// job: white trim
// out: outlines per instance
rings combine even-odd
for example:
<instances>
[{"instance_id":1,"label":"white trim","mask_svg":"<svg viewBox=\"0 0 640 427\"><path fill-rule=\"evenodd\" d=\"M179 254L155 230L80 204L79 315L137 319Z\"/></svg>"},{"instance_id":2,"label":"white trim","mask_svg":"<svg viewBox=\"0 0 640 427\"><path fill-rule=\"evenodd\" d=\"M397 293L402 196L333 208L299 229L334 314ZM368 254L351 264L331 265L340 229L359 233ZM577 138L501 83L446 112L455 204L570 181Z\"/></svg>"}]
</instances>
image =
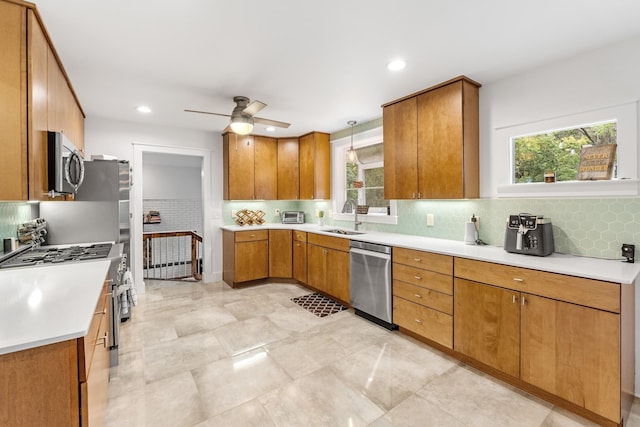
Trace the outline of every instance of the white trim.
<instances>
[{"instance_id":1,"label":"white trim","mask_svg":"<svg viewBox=\"0 0 640 427\"><path fill-rule=\"evenodd\" d=\"M637 101L594 110L510 126L496 128L496 136L500 144L504 144L504 162L495 162L495 167L498 171L500 177L497 188L497 197L560 197L623 196L640 196L638 189L638 170L640 162L638 146L637 109ZM557 182L553 184L535 183L513 183L513 149L511 141L512 137L531 134L546 131L552 129L559 129L577 126L582 123L594 123L616 119L618 148L617 159L617 169L619 180L604 181L585 181Z\"/></svg>"},{"instance_id":2,"label":"white trim","mask_svg":"<svg viewBox=\"0 0 640 427\"><path fill-rule=\"evenodd\" d=\"M349 146L351 142L351 134L342 138L331 141L332 147L332 190L333 194L332 207L332 213L331 217L335 220L344 221L354 221L354 215L341 213L342 207L345 201L343 194L345 186L345 176L344 172L345 156L345 148ZM357 148L378 143L383 142L383 127L379 127L353 135L353 148ZM398 223L396 200L390 200L390 207L391 215L358 215L359 221L371 223L396 224Z\"/></svg>"},{"instance_id":3,"label":"white trim","mask_svg":"<svg viewBox=\"0 0 640 427\"><path fill-rule=\"evenodd\" d=\"M145 287L143 276L142 257L143 208L142 204L143 176L143 153L158 153L195 156L202 157L202 206L204 231L203 236L204 264L203 281L209 281L213 279L213 229L211 208L212 204L212 159L211 150L191 148L159 146L134 142L132 142L132 164L133 184L131 188L130 200L132 205L131 238L130 242L132 257L131 264L137 289L140 293L144 293Z\"/></svg>"}]
</instances>

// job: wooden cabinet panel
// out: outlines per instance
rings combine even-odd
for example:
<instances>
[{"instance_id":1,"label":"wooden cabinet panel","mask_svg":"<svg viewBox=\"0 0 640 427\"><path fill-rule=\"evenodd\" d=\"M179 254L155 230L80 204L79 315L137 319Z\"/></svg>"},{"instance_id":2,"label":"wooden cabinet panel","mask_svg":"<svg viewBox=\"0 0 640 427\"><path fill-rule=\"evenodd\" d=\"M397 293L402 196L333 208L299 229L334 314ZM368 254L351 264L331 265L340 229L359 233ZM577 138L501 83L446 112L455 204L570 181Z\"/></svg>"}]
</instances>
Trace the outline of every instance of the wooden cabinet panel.
<instances>
[{"instance_id":1,"label":"wooden cabinet panel","mask_svg":"<svg viewBox=\"0 0 640 427\"><path fill-rule=\"evenodd\" d=\"M250 242L241 242L235 244L235 282L242 282L267 278L269 274L269 263L268 240L261 240Z\"/></svg>"},{"instance_id":2,"label":"wooden cabinet panel","mask_svg":"<svg viewBox=\"0 0 640 427\"><path fill-rule=\"evenodd\" d=\"M395 247L393 249L393 262L441 273L449 275L453 275L453 257L451 256L432 253L410 249Z\"/></svg>"},{"instance_id":3,"label":"wooden cabinet panel","mask_svg":"<svg viewBox=\"0 0 640 427\"><path fill-rule=\"evenodd\" d=\"M453 278L452 276L399 264L393 263L393 275L394 279L437 291L443 293L451 295L453 294Z\"/></svg>"},{"instance_id":4,"label":"wooden cabinet panel","mask_svg":"<svg viewBox=\"0 0 640 427\"><path fill-rule=\"evenodd\" d=\"M308 244L307 247L307 283L312 287L326 293L328 289L326 285L327 257L328 253L327 249L319 246Z\"/></svg>"},{"instance_id":5,"label":"wooden cabinet panel","mask_svg":"<svg viewBox=\"0 0 640 427\"><path fill-rule=\"evenodd\" d=\"M110 361L109 357L108 338L109 318L106 316L101 318L97 339L91 341L95 348L89 374L87 381L80 384L81 401L84 402L81 409L81 426L100 426L104 424L108 397L108 388Z\"/></svg>"},{"instance_id":6,"label":"wooden cabinet panel","mask_svg":"<svg viewBox=\"0 0 640 427\"><path fill-rule=\"evenodd\" d=\"M330 149L329 134L318 132L314 132L309 134L304 135L299 138L299 162L300 169L299 198L304 200L321 199L331 199L331 156Z\"/></svg>"},{"instance_id":7,"label":"wooden cabinet panel","mask_svg":"<svg viewBox=\"0 0 640 427\"><path fill-rule=\"evenodd\" d=\"M303 242L307 242L307 232L300 231L298 230L294 230L293 233L293 239L296 241Z\"/></svg>"},{"instance_id":8,"label":"wooden cabinet panel","mask_svg":"<svg viewBox=\"0 0 640 427\"><path fill-rule=\"evenodd\" d=\"M612 397L620 395L620 324L618 315L598 310L527 294L523 294L525 301L522 311L521 379L531 384L617 422L620 416L620 400Z\"/></svg>"},{"instance_id":9,"label":"wooden cabinet panel","mask_svg":"<svg viewBox=\"0 0 640 427\"><path fill-rule=\"evenodd\" d=\"M397 280L393 280L393 295L418 304L440 311L449 315L453 315L453 298L452 296L419 286L414 285Z\"/></svg>"},{"instance_id":10,"label":"wooden cabinet panel","mask_svg":"<svg viewBox=\"0 0 640 427\"><path fill-rule=\"evenodd\" d=\"M332 249L326 249L328 252L326 279L327 293L342 302L348 305L350 300L350 257L348 252L344 252Z\"/></svg>"},{"instance_id":11,"label":"wooden cabinet panel","mask_svg":"<svg viewBox=\"0 0 640 427\"><path fill-rule=\"evenodd\" d=\"M410 302L398 297L393 297L393 322L401 327L449 348L453 348L453 317L438 311Z\"/></svg>"},{"instance_id":12,"label":"wooden cabinet panel","mask_svg":"<svg viewBox=\"0 0 640 427\"><path fill-rule=\"evenodd\" d=\"M350 250L350 240L346 238L336 237L313 233L308 233L308 243L347 252Z\"/></svg>"},{"instance_id":13,"label":"wooden cabinet panel","mask_svg":"<svg viewBox=\"0 0 640 427\"><path fill-rule=\"evenodd\" d=\"M235 242L245 242L261 240L265 240L269 239L269 230L252 230L250 231L243 231L235 232Z\"/></svg>"},{"instance_id":14,"label":"wooden cabinet panel","mask_svg":"<svg viewBox=\"0 0 640 427\"><path fill-rule=\"evenodd\" d=\"M282 200L295 200L299 198L299 143L297 138L289 139L277 139L277 199Z\"/></svg>"},{"instance_id":15,"label":"wooden cabinet panel","mask_svg":"<svg viewBox=\"0 0 640 427\"><path fill-rule=\"evenodd\" d=\"M455 276L459 277L494 284L501 287L534 294L618 313L620 312L620 285L615 283L594 280L518 267L460 258L455 258Z\"/></svg>"},{"instance_id":16,"label":"wooden cabinet panel","mask_svg":"<svg viewBox=\"0 0 640 427\"><path fill-rule=\"evenodd\" d=\"M278 176L277 165L277 141L273 138L259 136L255 136L254 141L255 147L254 182L255 191L254 198L262 200L273 200L277 199L277 180Z\"/></svg>"},{"instance_id":17,"label":"wooden cabinet panel","mask_svg":"<svg viewBox=\"0 0 640 427\"><path fill-rule=\"evenodd\" d=\"M255 192L254 181L255 183L255 173L254 166L255 162L254 141L252 136L240 136L233 133L224 133L223 138L223 196L225 200L253 200Z\"/></svg>"},{"instance_id":18,"label":"wooden cabinet panel","mask_svg":"<svg viewBox=\"0 0 640 427\"><path fill-rule=\"evenodd\" d=\"M479 197L479 139L478 92L479 84L461 76L397 101L383 105L383 120L385 147L385 199L442 199Z\"/></svg>"},{"instance_id":19,"label":"wooden cabinet panel","mask_svg":"<svg viewBox=\"0 0 640 427\"><path fill-rule=\"evenodd\" d=\"M2 152L0 159L0 200L26 200L28 196L27 135L27 119L26 30L26 7L6 2L0 2L0 50L2 57L0 64L0 148Z\"/></svg>"},{"instance_id":20,"label":"wooden cabinet panel","mask_svg":"<svg viewBox=\"0 0 640 427\"><path fill-rule=\"evenodd\" d=\"M415 97L406 100L385 106L383 110L384 165L384 193L385 199L413 199L417 197L418 179L417 134L417 102Z\"/></svg>"},{"instance_id":21,"label":"wooden cabinet panel","mask_svg":"<svg viewBox=\"0 0 640 427\"><path fill-rule=\"evenodd\" d=\"M454 315L455 319L454 340L454 349L472 358L517 378L519 377L520 353L520 296L518 292L457 278L454 282Z\"/></svg>"},{"instance_id":22,"label":"wooden cabinet panel","mask_svg":"<svg viewBox=\"0 0 640 427\"><path fill-rule=\"evenodd\" d=\"M293 267L292 230L269 230L269 277L284 278L293 278Z\"/></svg>"},{"instance_id":23,"label":"wooden cabinet panel","mask_svg":"<svg viewBox=\"0 0 640 427\"><path fill-rule=\"evenodd\" d=\"M294 240L293 245L293 278L301 283L306 284L307 282L307 243L299 240Z\"/></svg>"}]
</instances>

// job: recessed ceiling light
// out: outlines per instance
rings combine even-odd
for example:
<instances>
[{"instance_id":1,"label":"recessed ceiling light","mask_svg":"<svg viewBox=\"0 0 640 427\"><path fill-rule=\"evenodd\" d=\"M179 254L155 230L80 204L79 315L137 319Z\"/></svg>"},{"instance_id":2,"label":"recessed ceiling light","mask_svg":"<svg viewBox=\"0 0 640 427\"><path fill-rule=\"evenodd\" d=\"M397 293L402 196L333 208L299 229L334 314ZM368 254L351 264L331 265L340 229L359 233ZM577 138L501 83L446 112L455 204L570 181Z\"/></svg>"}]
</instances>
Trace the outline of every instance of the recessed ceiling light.
<instances>
[{"instance_id":1,"label":"recessed ceiling light","mask_svg":"<svg viewBox=\"0 0 640 427\"><path fill-rule=\"evenodd\" d=\"M406 65L405 61L401 59L397 59L392 61L387 64L387 68L392 71L398 71L404 69Z\"/></svg>"},{"instance_id":2,"label":"recessed ceiling light","mask_svg":"<svg viewBox=\"0 0 640 427\"><path fill-rule=\"evenodd\" d=\"M151 108L147 106L139 106L135 109L139 112L142 113L151 113Z\"/></svg>"},{"instance_id":3,"label":"recessed ceiling light","mask_svg":"<svg viewBox=\"0 0 640 427\"><path fill-rule=\"evenodd\" d=\"M270 132L274 132L276 130L275 127L271 126L267 126L269 127L266 127L266 131Z\"/></svg>"}]
</instances>

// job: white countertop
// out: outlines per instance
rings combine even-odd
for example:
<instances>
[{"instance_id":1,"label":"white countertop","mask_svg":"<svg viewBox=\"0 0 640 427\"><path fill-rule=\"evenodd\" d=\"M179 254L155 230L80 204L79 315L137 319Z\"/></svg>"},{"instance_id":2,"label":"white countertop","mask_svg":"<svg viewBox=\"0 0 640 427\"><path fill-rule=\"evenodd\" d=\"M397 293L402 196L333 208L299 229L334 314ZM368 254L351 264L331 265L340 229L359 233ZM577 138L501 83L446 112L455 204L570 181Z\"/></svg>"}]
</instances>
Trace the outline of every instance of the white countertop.
<instances>
[{"instance_id":1,"label":"white countertop","mask_svg":"<svg viewBox=\"0 0 640 427\"><path fill-rule=\"evenodd\" d=\"M81 337L88 333L110 264L110 260L96 260L39 267L15 268L0 270L0 355Z\"/></svg>"},{"instance_id":2,"label":"white countertop","mask_svg":"<svg viewBox=\"0 0 640 427\"><path fill-rule=\"evenodd\" d=\"M300 224L300 225L269 223L259 226L249 226L227 225L220 228L231 231L247 231L261 229L293 229L324 234L342 238L426 251L460 257L556 273L624 284L633 284L640 273L640 263L632 264L616 260L609 260L554 253L545 257L508 253L502 247L469 245L459 241L392 233L377 232L362 230L364 234L352 235L343 235L332 233L327 233L322 230L341 229L349 230L347 228L332 226L321 226L310 224Z\"/></svg>"}]
</instances>

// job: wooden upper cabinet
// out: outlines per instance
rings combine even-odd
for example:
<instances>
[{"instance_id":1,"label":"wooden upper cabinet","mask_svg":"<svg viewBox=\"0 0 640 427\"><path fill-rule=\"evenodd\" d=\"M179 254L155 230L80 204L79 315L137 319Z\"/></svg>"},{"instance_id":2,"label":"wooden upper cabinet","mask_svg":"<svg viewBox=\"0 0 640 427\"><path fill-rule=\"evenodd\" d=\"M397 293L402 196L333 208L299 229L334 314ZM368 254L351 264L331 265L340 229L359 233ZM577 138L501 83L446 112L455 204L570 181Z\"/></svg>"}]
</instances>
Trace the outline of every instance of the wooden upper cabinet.
<instances>
[{"instance_id":1,"label":"wooden upper cabinet","mask_svg":"<svg viewBox=\"0 0 640 427\"><path fill-rule=\"evenodd\" d=\"M383 115L384 161L384 191L385 199L412 199L417 197L418 179L417 134L417 101L415 97L383 107Z\"/></svg>"},{"instance_id":2,"label":"wooden upper cabinet","mask_svg":"<svg viewBox=\"0 0 640 427\"><path fill-rule=\"evenodd\" d=\"M224 133L223 138L223 196L225 200L250 200L254 199L254 178L255 174L254 167L255 161L254 140L253 136L240 136L233 133Z\"/></svg>"},{"instance_id":3,"label":"wooden upper cabinet","mask_svg":"<svg viewBox=\"0 0 640 427\"><path fill-rule=\"evenodd\" d=\"M299 143L298 138L277 139L277 199L282 200L295 200L299 198Z\"/></svg>"},{"instance_id":4,"label":"wooden upper cabinet","mask_svg":"<svg viewBox=\"0 0 640 427\"><path fill-rule=\"evenodd\" d=\"M277 164L277 139L260 136L254 136L255 150L254 177L254 198L264 200L273 200L277 199L277 181L278 177Z\"/></svg>"},{"instance_id":5,"label":"wooden upper cabinet","mask_svg":"<svg viewBox=\"0 0 640 427\"><path fill-rule=\"evenodd\" d=\"M26 200L28 196L27 137L27 77L24 71L26 67L26 7L6 2L0 2L0 51L2 55L0 70L0 149L2 153L0 157L0 200Z\"/></svg>"},{"instance_id":6,"label":"wooden upper cabinet","mask_svg":"<svg viewBox=\"0 0 640 427\"><path fill-rule=\"evenodd\" d=\"M299 198L304 200L323 199L331 199L331 154L329 138L329 134L318 132L313 132L299 137L300 179Z\"/></svg>"},{"instance_id":7,"label":"wooden upper cabinet","mask_svg":"<svg viewBox=\"0 0 640 427\"><path fill-rule=\"evenodd\" d=\"M383 123L385 147L385 199L409 199L413 198L434 199L478 198L479 194L479 84L462 76L388 104L383 105Z\"/></svg>"}]
</instances>

